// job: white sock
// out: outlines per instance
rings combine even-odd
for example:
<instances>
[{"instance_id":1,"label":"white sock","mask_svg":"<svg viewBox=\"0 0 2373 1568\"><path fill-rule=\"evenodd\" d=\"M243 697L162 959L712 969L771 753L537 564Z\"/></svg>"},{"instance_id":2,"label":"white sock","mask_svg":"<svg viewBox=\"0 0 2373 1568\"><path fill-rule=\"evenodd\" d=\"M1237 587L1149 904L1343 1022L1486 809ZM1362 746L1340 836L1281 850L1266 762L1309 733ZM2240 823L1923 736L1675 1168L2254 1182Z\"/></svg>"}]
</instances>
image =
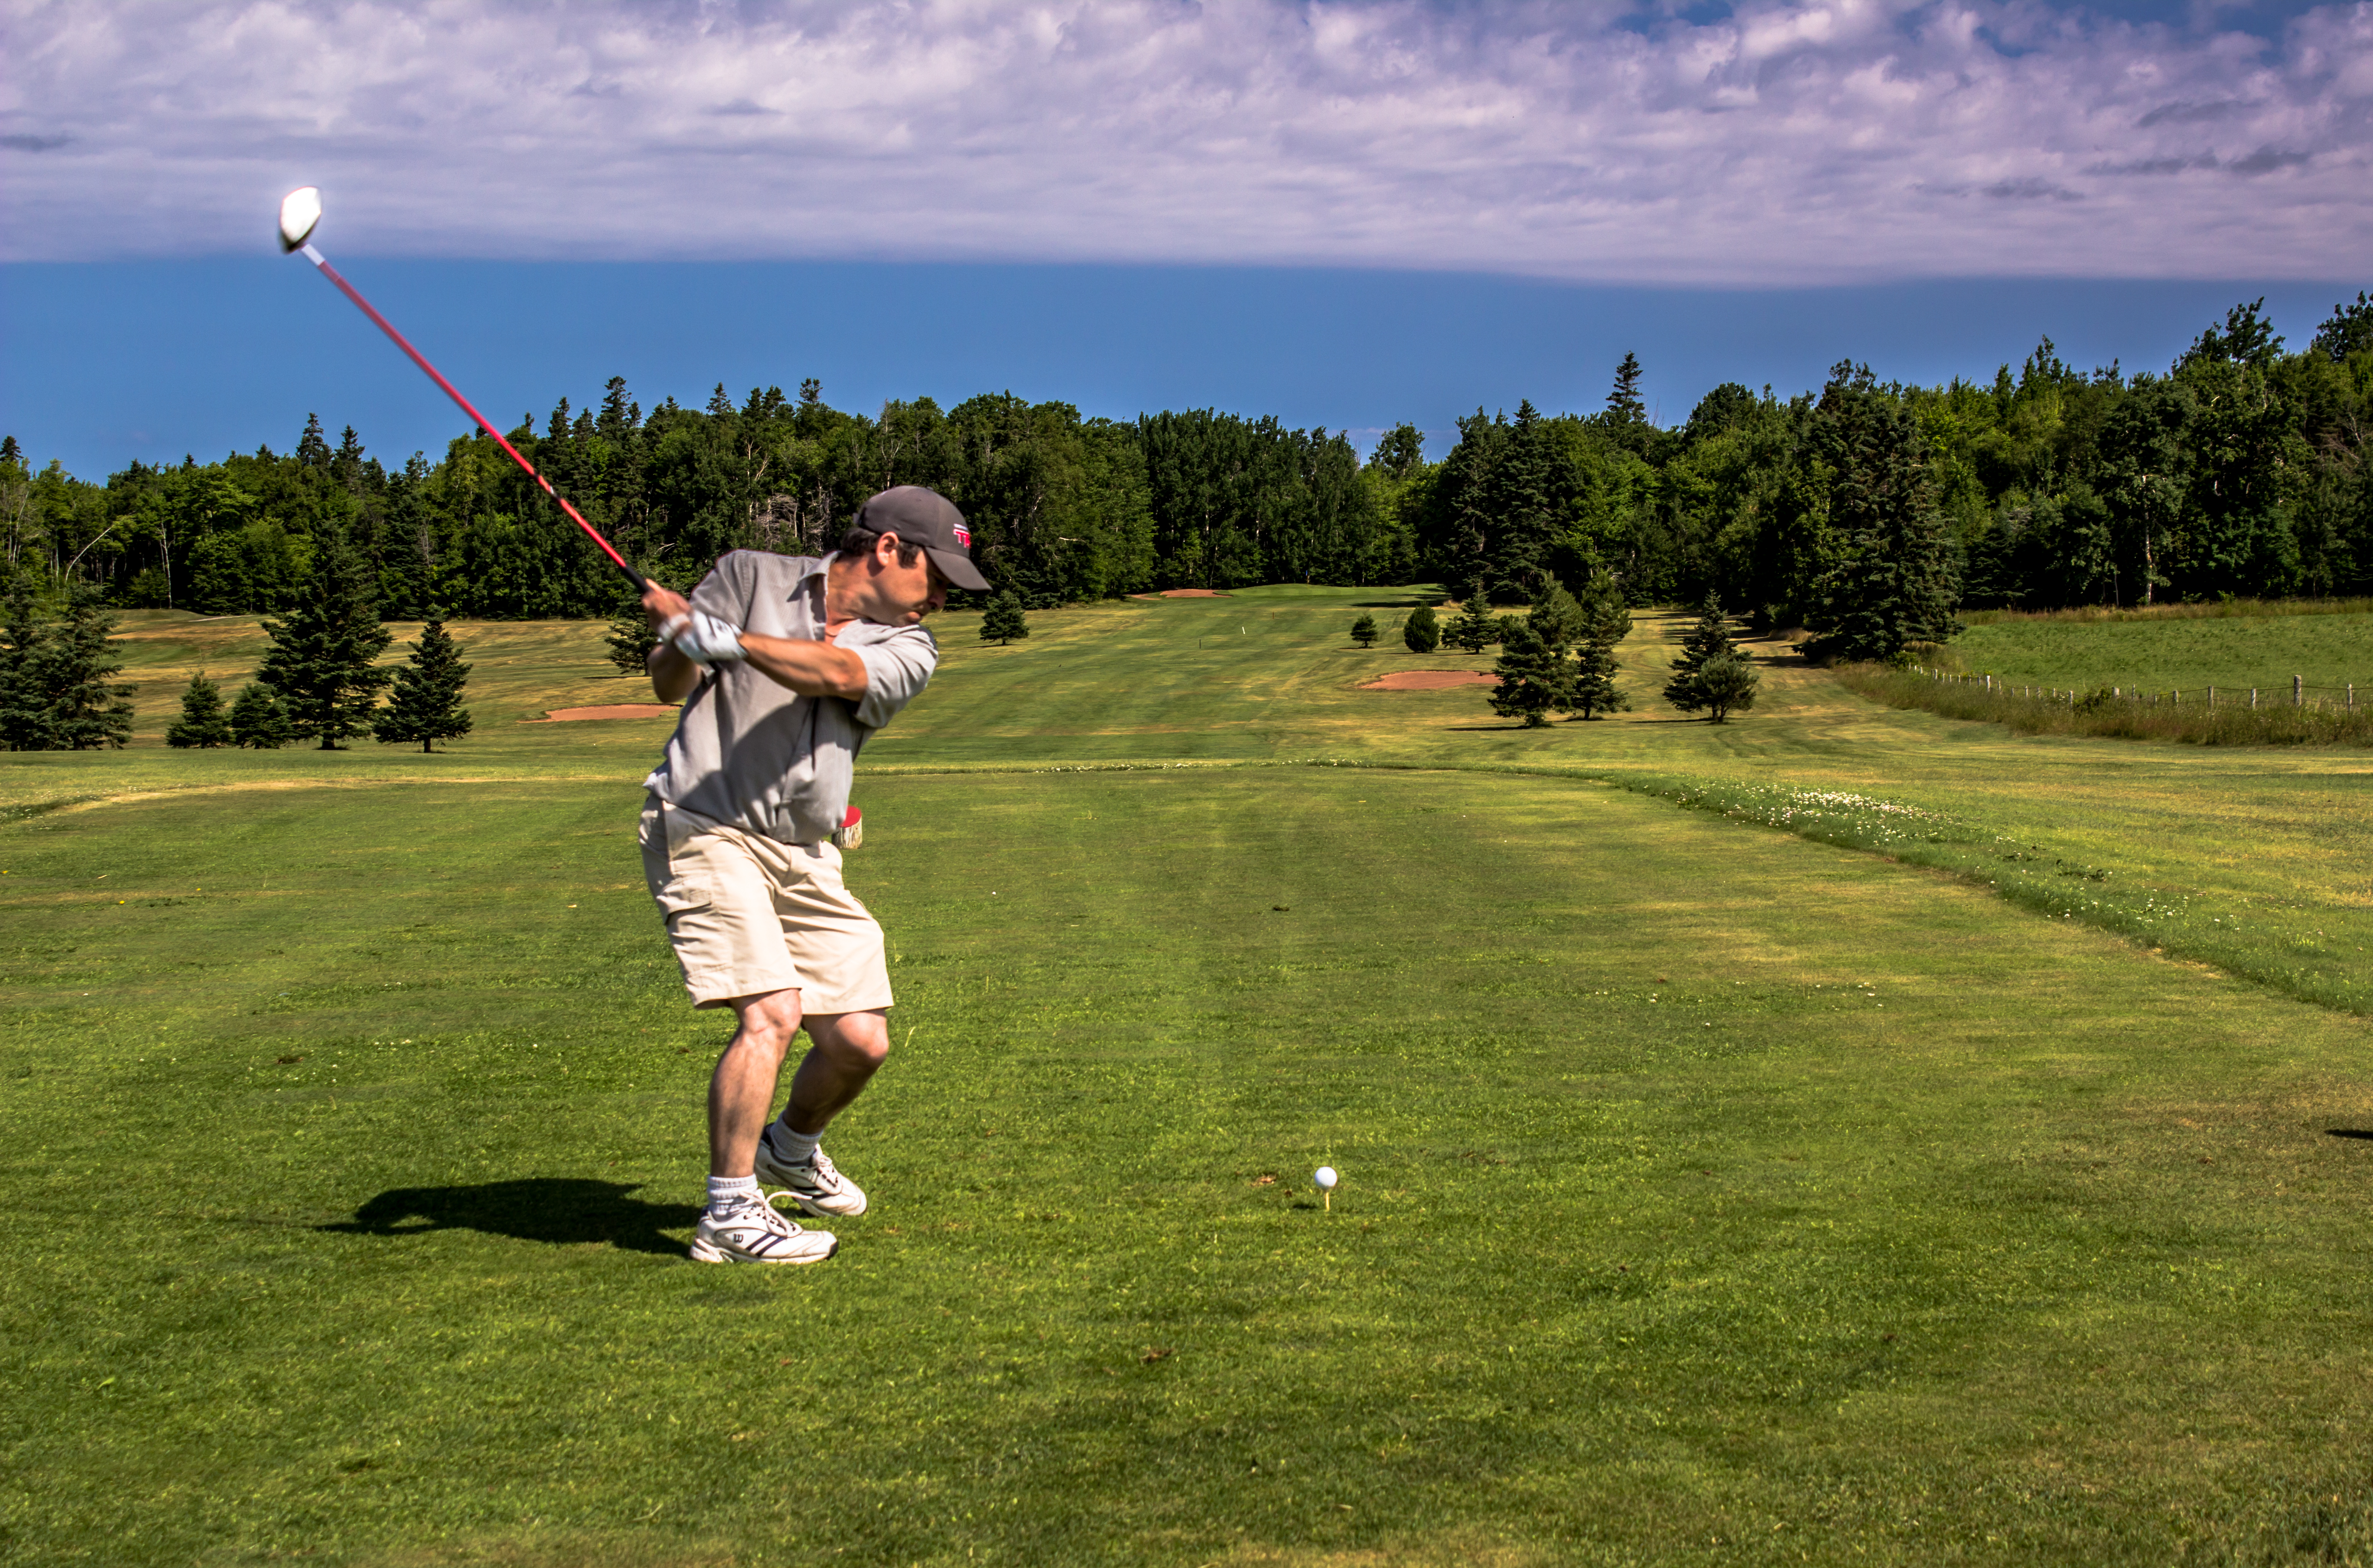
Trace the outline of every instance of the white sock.
<instances>
[{"instance_id":1,"label":"white sock","mask_svg":"<svg viewBox=\"0 0 2373 1568\"><path fill-rule=\"evenodd\" d=\"M707 1179L707 1209L712 1213L719 1213L745 1202L759 1202L763 1197L755 1177L726 1178L712 1176Z\"/></svg>"},{"instance_id":2,"label":"white sock","mask_svg":"<svg viewBox=\"0 0 2373 1568\"><path fill-rule=\"evenodd\" d=\"M805 1134L795 1132L779 1121L771 1128L768 1135L777 1156L786 1164L795 1166L810 1163L820 1144L822 1134Z\"/></svg>"}]
</instances>

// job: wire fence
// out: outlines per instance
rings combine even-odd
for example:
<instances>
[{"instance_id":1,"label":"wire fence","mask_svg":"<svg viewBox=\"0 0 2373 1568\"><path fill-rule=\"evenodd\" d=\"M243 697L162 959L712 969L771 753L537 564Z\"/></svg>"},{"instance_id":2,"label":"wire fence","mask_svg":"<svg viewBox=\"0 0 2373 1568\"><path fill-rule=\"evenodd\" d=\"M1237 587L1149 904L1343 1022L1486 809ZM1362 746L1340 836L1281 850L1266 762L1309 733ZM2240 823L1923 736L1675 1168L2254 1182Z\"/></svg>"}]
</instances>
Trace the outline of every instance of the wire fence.
<instances>
[{"instance_id":1,"label":"wire fence","mask_svg":"<svg viewBox=\"0 0 2373 1568\"><path fill-rule=\"evenodd\" d=\"M2226 745L2373 745L2373 689L2360 703L2356 683L2311 684L2295 676L2287 688L2206 685L2197 688L2144 689L2114 685L2083 690L2003 681L1988 674L1970 674L1917 667L1853 666L1838 672L1851 690L1897 707L1922 709L1946 716L2005 724L2018 733L2083 735Z\"/></svg>"},{"instance_id":2,"label":"wire fence","mask_svg":"<svg viewBox=\"0 0 2373 1568\"><path fill-rule=\"evenodd\" d=\"M2034 684L2005 682L1989 674L1947 671L1923 666L1914 668L1932 681L1967 686L1976 684L1981 691L2073 705L2123 701L2156 706L2163 701L2170 706L2181 706L2188 700L2213 711L2220 703L2254 710L2280 702L2295 709L2326 705L2355 713L2358 706L2357 683L2313 684L2294 674L2287 688L2206 684L2189 689L2107 686L2082 691ZM2373 701L2373 689L2368 689L2368 701Z\"/></svg>"}]
</instances>

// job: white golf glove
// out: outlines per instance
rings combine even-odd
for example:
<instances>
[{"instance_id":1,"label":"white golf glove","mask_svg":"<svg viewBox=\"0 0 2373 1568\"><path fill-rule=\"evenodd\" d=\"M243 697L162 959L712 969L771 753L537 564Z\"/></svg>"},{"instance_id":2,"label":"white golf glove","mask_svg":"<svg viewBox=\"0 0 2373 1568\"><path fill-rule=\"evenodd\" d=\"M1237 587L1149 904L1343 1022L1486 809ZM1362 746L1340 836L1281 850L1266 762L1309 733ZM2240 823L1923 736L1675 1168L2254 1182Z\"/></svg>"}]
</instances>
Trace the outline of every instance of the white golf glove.
<instances>
[{"instance_id":1,"label":"white golf glove","mask_svg":"<svg viewBox=\"0 0 2373 1568\"><path fill-rule=\"evenodd\" d=\"M746 656L740 644L741 629L706 612L694 610L671 620L660 627L660 635L687 657L704 667L742 660Z\"/></svg>"}]
</instances>

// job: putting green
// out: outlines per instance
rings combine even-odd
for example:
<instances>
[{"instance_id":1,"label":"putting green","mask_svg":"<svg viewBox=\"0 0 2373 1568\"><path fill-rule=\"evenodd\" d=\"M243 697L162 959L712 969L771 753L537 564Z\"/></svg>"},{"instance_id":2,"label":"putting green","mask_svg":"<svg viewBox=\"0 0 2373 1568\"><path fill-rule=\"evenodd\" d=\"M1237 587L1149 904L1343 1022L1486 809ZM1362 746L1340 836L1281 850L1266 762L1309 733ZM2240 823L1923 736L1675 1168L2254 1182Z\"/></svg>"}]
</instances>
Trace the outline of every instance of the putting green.
<instances>
[{"instance_id":1,"label":"putting green","mask_svg":"<svg viewBox=\"0 0 2373 1568\"><path fill-rule=\"evenodd\" d=\"M1745 826L1583 778L1460 772L1479 762L1869 783L1959 810L2115 819L2107 745L2037 744L1854 703L1814 675L1774 670L1769 707L1724 729L1634 719L1529 734L1490 727L1475 692L1351 692L1391 656L1315 646L1351 595L1280 604L1268 656L1184 668L1166 703L1125 679L1187 658L1152 617L1243 612L1241 599L1076 611L1012 650L953 648L947 679L868 757L868 841L850 868L892 935L900 1048L831 1144L877 1202L827 1266L778 1272L684 1262L699 1169L701 1087L721 1024L686 1010L639 881L629 830L649 723L491 729L453 756L11 758L48 796L105 793L108 768L170 793L53 811L0 829L10 946L0 1216L0 1538L11 1561L424 1562L1479 1562L2344 1560L2373 1539L2354 1441L2368 1371L2360 1195L2373 1132L2360 1021L2023 911L1963 880ZM2354 788L2351 759L2220 759L2184 818L2186 754L2125 749L2148 800L2213 839L2220 788L2274 802ZM1206 765L1357 750L1402 770ZM1096 617L1111 617L1105 698L1092 683ZM1329 1215L1308 1187L1320 1162L1345 1173Z\"/></svg>"}]
</instances>

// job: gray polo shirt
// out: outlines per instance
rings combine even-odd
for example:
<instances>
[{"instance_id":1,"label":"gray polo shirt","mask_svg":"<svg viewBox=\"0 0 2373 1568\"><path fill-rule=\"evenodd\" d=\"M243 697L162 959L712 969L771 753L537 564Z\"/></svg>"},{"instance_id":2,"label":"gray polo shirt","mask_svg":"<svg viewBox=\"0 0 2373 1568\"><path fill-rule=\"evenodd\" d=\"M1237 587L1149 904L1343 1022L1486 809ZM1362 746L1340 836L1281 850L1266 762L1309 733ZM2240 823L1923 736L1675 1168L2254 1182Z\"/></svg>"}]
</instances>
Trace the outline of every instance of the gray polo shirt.
<instances>
[{"instance_id":1,"label":"gray polo shirt","mask_svg":"<svg viewBox=\"0 0 2373 1568\"><path fill-rule=\"evenodd\" d=\"M894 626L858 620L842 627L833 644L857 655L866 666L867 690L861 701L799 695L744 663L724 663L707 674L684 705L661 762L645 782L662 800L700 816L787 843L813 842L839 829L846 810L854 760L869 734L883 726L926 685L936 665L936 641L921 625ZM693 605L752 633L785 639L824 640L826 569L831 559L739 551L724 555L691 595Z\"/></svg>"}]
</instances>

